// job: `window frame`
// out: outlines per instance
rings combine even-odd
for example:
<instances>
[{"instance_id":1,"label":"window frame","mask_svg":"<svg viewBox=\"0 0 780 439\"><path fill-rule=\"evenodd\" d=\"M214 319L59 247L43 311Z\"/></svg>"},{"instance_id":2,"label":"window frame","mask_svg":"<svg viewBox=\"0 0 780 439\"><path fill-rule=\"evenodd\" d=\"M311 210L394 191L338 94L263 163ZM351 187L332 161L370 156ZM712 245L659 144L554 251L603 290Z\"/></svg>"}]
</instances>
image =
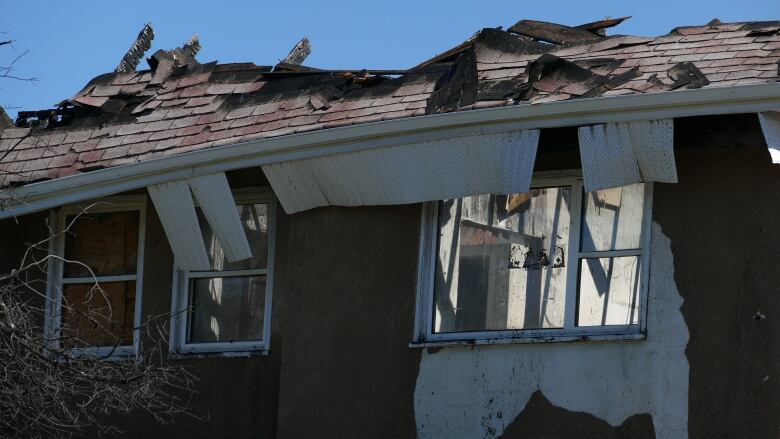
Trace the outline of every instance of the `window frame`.
<instances>
[{"instance_id":1,"label":"window frame","mask_svg":"<svg viewBox=\"0 0 780 439\"><path fill-rule=\"evenodd\" d=\"M275 247L277 200L272 191L267 188L254 187L233 189L232 193L236 205L247 204L268 204L268 243L266 268L258 269L191 271L179 269L175 262L173 269L173 288L171 304L171 321L169 354L173 356L186 356L216 354L225 355L248 355L252 353L266 354L270 348ZM244 276L265 275L266 279L263 331L261 340L224 342L188 343L187 336L191 315L189 309L191 297L190 284L191 279ZM197 200L194 205L198 207Z\"/></svg>"},{"instance_id":2,"label":"window frame","mask_svg":"<svg viewBox=\"0 0 780 439\"><path fill-rule=\"evenodd\" d=\"M63 287L67 284L82 284L108 282L135 281L135 295L133 327L133 341L131 345L82 347L70 349L74 355L89 355L114 359L136 355L140 352L141 332L143 278L147 199L145 194L134 194L130 195L117 195L64 206L50 211L50 223L56 225L50 233L49 255L53 256L47 275L46 299L48 303L45 309L44 332L50 340L49 345L51 349L59 349L59 340L62 328L62 307ZM136 274L132 275L90 276L64 279L64 257L66 238L65 228L67 216L81 213L87 207L86 215L118 212L139 211L139 218Z\"/></svg>"},{"instance_id":3,"label":"window frame","mask_svg":"<svg viewBox=\"0 0 780 439\"><path fill-rule=\"evenodd\" d=\"M561 171L534 173L531 189L571 186L571 194L569 247L566 254L567 274L563 328L495 330L437 333L433 332L434 305L434 278L438 254L439 222L438 212L441 201L423 203L421 218L418 263L415 326L411 346L416 347L454 345L549 342L589 340L629 340L646 338L647 306L649 275L653 188L653 182L645 182L643 213L639 249L590 252L581 252L580 233L582 229L584 189L580 170ZM575 325L579 299L579 279L580 261L588 257L602 257L635 256L639 253L640 262L638 304L638 324L579 327Z\"/></svg>"}]
</instances>

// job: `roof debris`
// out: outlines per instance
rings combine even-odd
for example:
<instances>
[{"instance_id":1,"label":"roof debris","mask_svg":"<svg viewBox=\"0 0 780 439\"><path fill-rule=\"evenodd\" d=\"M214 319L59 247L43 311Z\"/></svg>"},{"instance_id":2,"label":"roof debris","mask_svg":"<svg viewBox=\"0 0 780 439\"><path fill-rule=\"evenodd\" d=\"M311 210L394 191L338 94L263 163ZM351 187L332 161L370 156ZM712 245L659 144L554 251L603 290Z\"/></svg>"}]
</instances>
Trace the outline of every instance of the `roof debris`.
<instances>
[{"instance_id":1,"label":"roof debris","mask_svg":"<svg viewBox=\"0 0 780 439\"><path fill-rule=\"evenodd\" d=\"M601 36L606 36L606 29L616 26L622 23L622 22L631 18L631 16L627 16L614 19L608 17L602 20L591 22L576 26L574 27L581 29L587 30L595 33Z\"/></svg>"},{"instance_id":2,"label":"roof debris","mask_svg":"<svg viewBox=\"0 0 780 439\"><path fill-rule=\"evenodd\" d=\"M507 30L514 33L530 37L539 41L562 45L599 40L601 36L584 28L573 27L552 23L530 20L521 20Z\"/></svg>"},{"instance_id":3,"label":"roof debris","mask_svg":"<svg viewBox=\"0 0 780 439\"><path fill-rule=\"evenodd\" d=\"M311 52L311 48L310 41L304 37L296 44L284 60L283 60L278 64L297 65L301 65Z\"/></svg>"},{"instance_id":4,"label":"roof debris","mask_svg":"<svg viewBox=\"0 0 780 439\"><path fill-rule=\"evenodd\" d=\"M181 47L182 51L187 55L194 58L201 49L201 45L199 41L199 37L196 33L190 40Z\"/></svg>"},{"instance_id":5,"label":"roof debris","mask_svg":"<svg viewBox=\"0 0 780 439\"><path fill-rule=\"evenodd\" d=\"M703 26L678 27L669 34L654 38L604 35L604 30L625 21L627 17L603 20L572 27L523 19L507 31L491 28L481 30L461 44L408 70L323 70L301 64L311 50L307 39L301 40L286 59L275 65L201 63L195 58L201 45L196 35L179 49L159 50L147 59L150 69L135 71L137 63L148 49L154 34L149 25L145 27L116 72L97 76L72 98L61 101L54 109L20 112L14 127L0 127L0 187L24 184L206 148L308 131L445 112L501 106L631 94L662 92L676 89L774 82L780 80L780 22L723 23L715 20Z\"/></svg>"},{"instance_id":6,"label":"roof debris","mask_svg":"<svg viewBox=\"0 0 780 439\"><path fill-rule=\"evenodd\" d=\"M691 62L682 62L675 65L667 72L670 78L674 81L670 88L673 90L683 87L690 88L699 88L709 84L709 81L705 75Z\"/></svg>"},{"instance_id":7,"label":"roof debris","mask_svg":"<svg viewBox=\"0 0 780 439\"><path fill-rule=\"evenodd\" d=\"M152 40L154 39L154 33L150 23L144 24L144 26L131 47L125 55L114 71L118 73L134 72L144 54L150 49Z\"/></svg>"}]
</instances>

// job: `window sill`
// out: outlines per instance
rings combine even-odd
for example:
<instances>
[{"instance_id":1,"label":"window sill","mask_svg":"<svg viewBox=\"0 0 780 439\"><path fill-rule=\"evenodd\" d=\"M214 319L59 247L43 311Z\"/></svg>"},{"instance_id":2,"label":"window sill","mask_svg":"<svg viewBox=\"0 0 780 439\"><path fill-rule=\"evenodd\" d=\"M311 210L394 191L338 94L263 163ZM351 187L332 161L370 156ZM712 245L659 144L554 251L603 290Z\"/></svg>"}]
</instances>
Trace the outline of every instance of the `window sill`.
<instances>
[{"instance_id":1,"label":"window sill","mask_svg":"<svg viewBox=\"0 0 780 439\"><path fill-rule=\"evenodd\" d=\"M234 351L212 352L191 352L185 353L173 352L169 352L168 357L169 360L190 360L197 359L220 358L240 358L263 357L270 355L268 350L253 350L251 351Z\"/></svg>"},{"instance_id":2,"label":"window sill","mask_svg":"<svg viewBox=\"0 0 780 439\"><path fill-rule=\"evenodd\" d=\"M646 334L642 333L624 333L622 334L591 334L540 336L483 338L477 339L469 338L457 339L435 340L417 341L409 343L409 348L430 348L453 347L461 347L487 345L520 344L545 343L582 342L594 341L598 342L623 341L641 341L647 339Z\"/></svg>"}]
</instances>

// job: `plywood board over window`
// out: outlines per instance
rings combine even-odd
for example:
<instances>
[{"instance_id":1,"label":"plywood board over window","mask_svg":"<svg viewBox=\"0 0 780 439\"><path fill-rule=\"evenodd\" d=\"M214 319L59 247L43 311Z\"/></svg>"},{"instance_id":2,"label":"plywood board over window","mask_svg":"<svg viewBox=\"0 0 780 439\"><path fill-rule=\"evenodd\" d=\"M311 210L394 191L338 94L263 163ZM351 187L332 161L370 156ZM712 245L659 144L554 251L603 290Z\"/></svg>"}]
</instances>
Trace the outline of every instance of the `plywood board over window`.
<instances>
[{"instance_id":1,"label":"plywood board over window","mask_svg":"<svg viewBox=\"0 0 780 439\"><path fill-rule=\"evenodd\" d=\"M421 262L418 280L418 311L415 343L470 342L515 342L569 340L580 338L641 338L644 331L644 303L647 286L647 255L652 185L642 183L585 193L581 178L535 179L533 189L527 193L480 195L425 204L421 234Z\"/></svg>"},{"instance_id":2,"label":"plywood board over window","mask_svg":"<svg viewBox=\"0 0 780 439\"><path fill-rule=\"evenodd\" d=\"M51 265L48 294L51 301L47 309L46 330L51 337L55 348L70 349L77 353L87 352L95 355L122 356L137 352L140 341L139 327L141 322L142 259L144 246L145 196L118 196L97 201L64 207L53 213L55 223L52 252L56 257Z\"/></svg>"}]
</instances>

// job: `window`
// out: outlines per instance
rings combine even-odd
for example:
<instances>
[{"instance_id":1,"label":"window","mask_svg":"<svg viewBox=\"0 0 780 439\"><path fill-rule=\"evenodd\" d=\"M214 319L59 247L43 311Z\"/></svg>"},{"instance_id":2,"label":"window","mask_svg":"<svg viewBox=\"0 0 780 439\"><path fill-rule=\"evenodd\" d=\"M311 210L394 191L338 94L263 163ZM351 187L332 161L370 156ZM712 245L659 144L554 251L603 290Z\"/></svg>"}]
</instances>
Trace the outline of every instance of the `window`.
<instances>
[{"instance_id":1,"label":"window","mask_svg":"<svg viewBox=\"0 0 780 439\"><path fill-rule=\"evenodd\" d=\"M638 184L587 193L578 178L535 180L535 186L529 193L502 195L481 195L426 204L423 213L418 299L416 342L478 341L485 342L574 339L584 337L609 338L639 338L644 331L644 300L646 288L651 196L652 185Z\"/></svg>"},{"instance_id":2,"label":"window","mask_svg":"<svg viewBox=\"0 0 780 439\"><path fill-rule=\"evenodd\" d=\"M177 270L173 304L174 321L171 348L183 354L196 353L245 352L269 349L270 328L275 202L271 194L255 190L234 192L236 206L253 255L250 259L234 262L227 261L220 245L197 205L196 210L211 265L211 271L185 271Z\"/></svg>"},{"instance_id":3,"label":"window","mask_svg":"<svg viewBox=\"0 0 780 439\"><path fill-rule=\"evenodd\" d=\"M142 266L144 242L145 196L117 196L90 204L63 207L56 215L57 230L65 232L57 235L53 241L53 253L58 257L51 265L48 294L50 305L47 309L47 333L51 337L53 348L70 350L75 353L88 353L103 356L119 356L132 354L138 350L141 306Z\"/></svg>"}]
</instances>

